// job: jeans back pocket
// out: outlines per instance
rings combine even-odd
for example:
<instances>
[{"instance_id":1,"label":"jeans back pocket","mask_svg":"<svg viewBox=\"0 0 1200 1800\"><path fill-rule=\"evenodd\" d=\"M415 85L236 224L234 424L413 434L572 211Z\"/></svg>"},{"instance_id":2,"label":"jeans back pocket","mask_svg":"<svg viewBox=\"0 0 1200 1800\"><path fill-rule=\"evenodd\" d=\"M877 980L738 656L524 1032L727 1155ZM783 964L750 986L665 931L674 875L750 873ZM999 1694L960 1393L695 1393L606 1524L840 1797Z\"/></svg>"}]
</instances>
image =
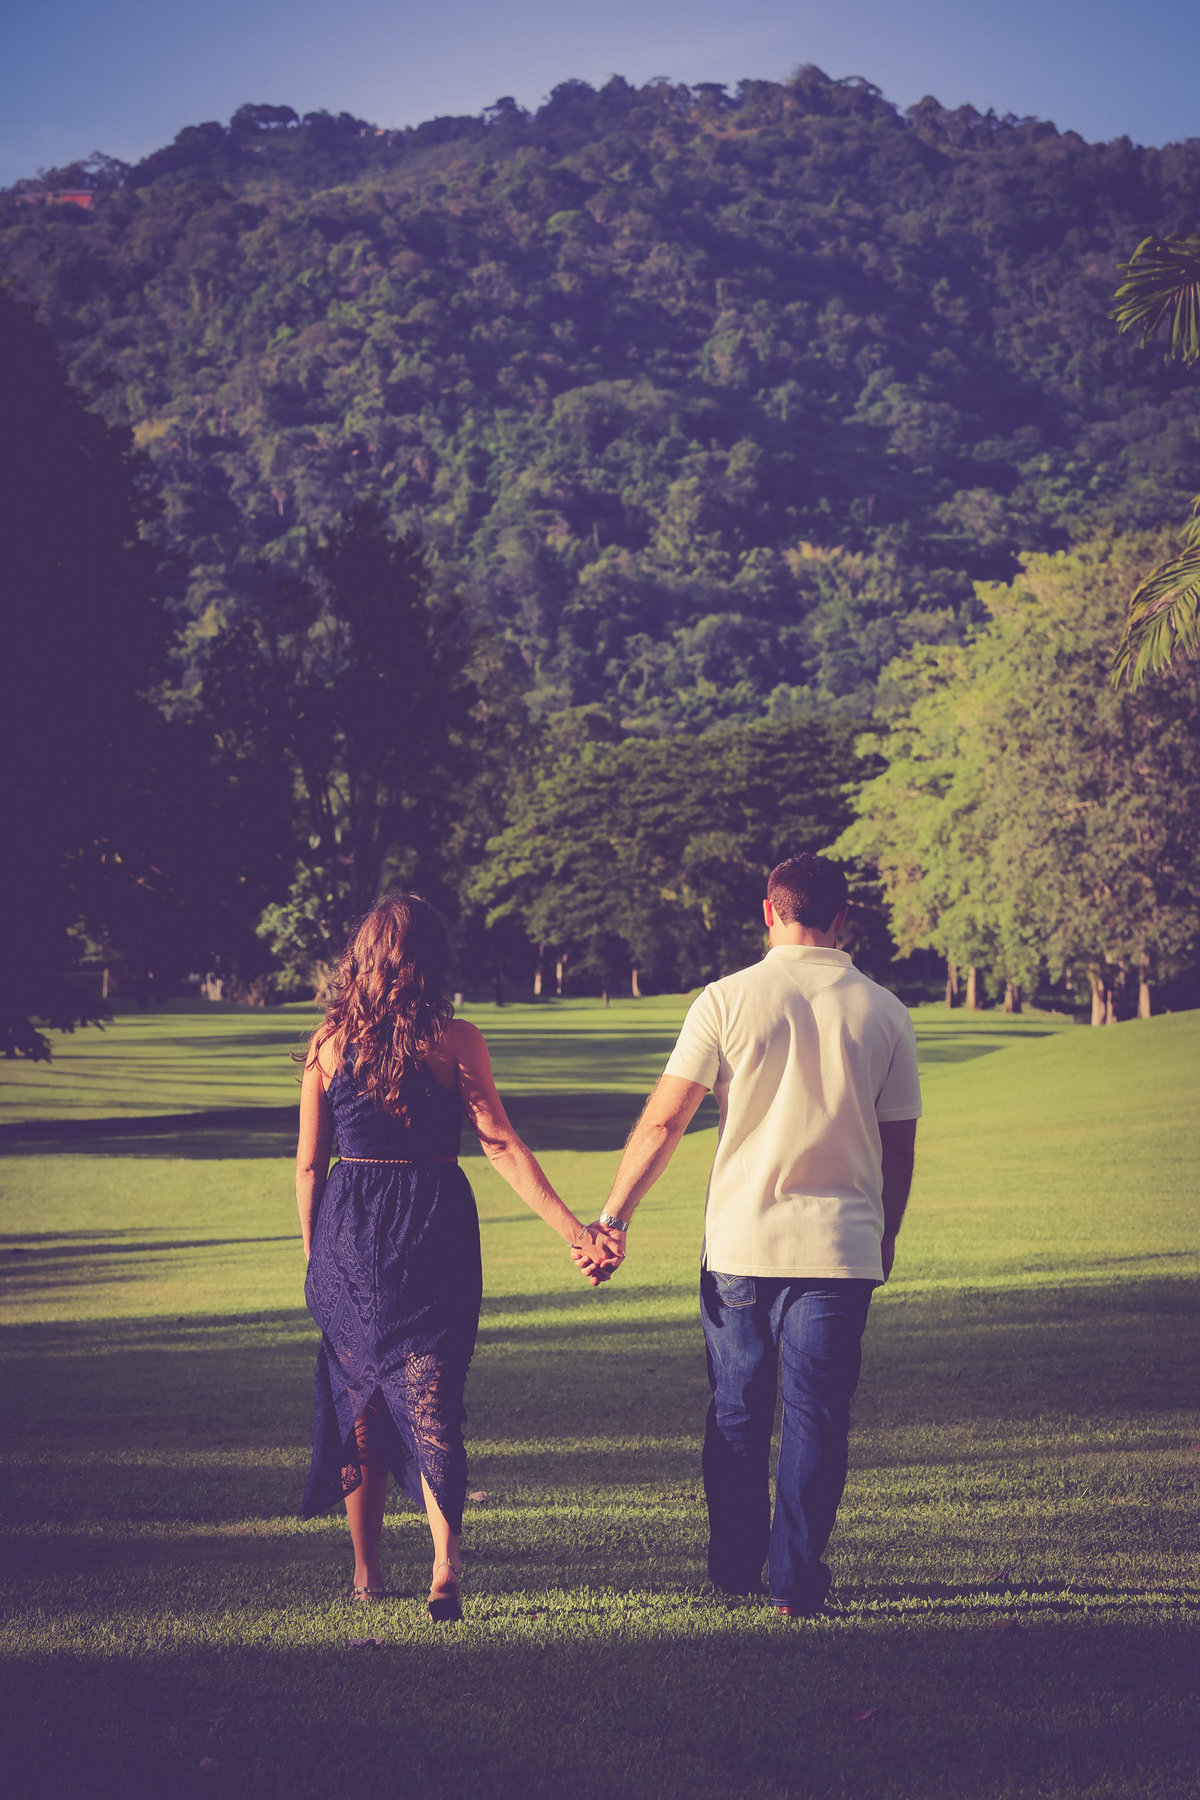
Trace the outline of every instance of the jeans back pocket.
<instances>
[{"instance_id":1,"label":"jeans back pocket","mask_svg":"<svg viewBox=\"0 0 1200 1800\"><path fill-rule=\"evenodd\" d=\"M716 1285L718 1297L723 1306L733 1308L754 1306L756 1299L755 1278L751 1276L728 1274L712 1270L713 1279Z\"/></svg>"}]
</instances>

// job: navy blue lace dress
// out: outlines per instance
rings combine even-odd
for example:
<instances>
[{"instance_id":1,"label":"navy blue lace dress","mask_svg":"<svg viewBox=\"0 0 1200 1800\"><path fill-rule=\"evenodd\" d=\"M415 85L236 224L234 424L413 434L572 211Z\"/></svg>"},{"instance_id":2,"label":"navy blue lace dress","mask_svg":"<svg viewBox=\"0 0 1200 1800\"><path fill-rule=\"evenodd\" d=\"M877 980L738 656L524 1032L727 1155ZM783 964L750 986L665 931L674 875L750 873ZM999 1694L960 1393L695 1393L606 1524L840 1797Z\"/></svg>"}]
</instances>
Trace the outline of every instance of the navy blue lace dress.
<instances>
[{"instance_id":1,"label":"navy blue lace dress","mask_svg":"<svg viewBox=\"0 0 1200 1800\"><path fill-rule=\"evenodd\" d=\"M457 1162L463 1116L459 1097L421 1069L409 1077L408 1118L378 1109L351 1071L342 1070L327 1084L340 1159L331 1169L316 1215L306 1287L307 1306L323 1333L316 1368L313 1455L300 1515L306 1519L331 1509L362 1482L354 1422L369 1406L372 1446L413 1501L423 1506L422 1473L453 1530L460 1530L466 1483L463 1394L477 1331L481 1294L479 1222L471 1187Z\"/></svg>"}]
</instances>

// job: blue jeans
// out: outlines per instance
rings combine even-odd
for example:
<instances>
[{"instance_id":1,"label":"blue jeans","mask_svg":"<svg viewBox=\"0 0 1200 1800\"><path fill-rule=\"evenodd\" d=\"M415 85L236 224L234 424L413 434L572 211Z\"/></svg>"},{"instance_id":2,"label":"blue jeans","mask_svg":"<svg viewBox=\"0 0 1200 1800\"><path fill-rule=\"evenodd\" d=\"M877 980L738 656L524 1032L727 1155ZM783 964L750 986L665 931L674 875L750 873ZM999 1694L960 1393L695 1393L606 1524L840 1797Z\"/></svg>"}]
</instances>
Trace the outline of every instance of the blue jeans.
<instances>
[{"instance_id":1,"label":"blue jeans","mask_svg":"<svg viewBox=\"0 0 1200 1800\"><path fill-rule=\"evenodd\" d=\"M735 1276L702 1269L700 1293L711 1393L703 1451L703 1469L710 1528L708 1573L716 1585L733 1592L761 1592L762 1566L767 1561L771 1599L808 1610L821 1606L832 1580L823 1560L846 1479L850 1403L861 1367L861 1340L875 1283L870 1280ZM781 1363L783 1412L773 1520L769 1501L769 1456Z\"/></svg>"}]
</instances>

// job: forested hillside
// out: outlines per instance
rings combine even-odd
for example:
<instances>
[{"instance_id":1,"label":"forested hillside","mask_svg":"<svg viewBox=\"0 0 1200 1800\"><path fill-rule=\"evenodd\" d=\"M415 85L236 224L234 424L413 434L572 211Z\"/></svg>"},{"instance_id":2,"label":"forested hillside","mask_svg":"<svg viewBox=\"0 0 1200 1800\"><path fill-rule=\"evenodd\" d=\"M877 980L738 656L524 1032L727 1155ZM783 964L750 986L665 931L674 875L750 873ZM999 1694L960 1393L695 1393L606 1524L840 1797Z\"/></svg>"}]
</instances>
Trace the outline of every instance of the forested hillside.
<instances>
[{"instance_id":1,"label":"forested hillside","mask_svg":"<svg viewBox=\"0 0 1200 1800\"><path fill-rule=\"evenodd\" d=\"M22 747L54 732L58 786L74 803L15 807L13 831L39 869L37 980L1 971L0 1041L42 1054L33 1020L88 1016L78 986L107 970L136 993L166 992L205 971L210 991L276 998L319 983L356 916L388 885L419 883L454 919L463 985L690 986L755 954L757 897L773 859L800 843L856 849L880 883L855 920L855 956L886 977L893 944L964 967L968 996L1034 991L1047 975L1117 1018L1196 967L1198 666L1178 668L1163 689L1100 701L1128 587L1163 553L1199 482L1200 394L1193 372L1117 333L1110 314L1119 265L1148 233L1193 229L1200 218L1200 141L1150 151L925 102L903 115L868 85L806 70L786 84L560 86L534 116L510 102L402 132L267 104L195 127L133 169L99 156L0 195L0 320L17 374L2 444L19 477L4 482L15 632L10 737ZM121 494L118 564L133 571L127 606L167 627L130 634L89 561L96 526L75 485ZM61 644L80 647L51 717L42 696ZM47 464L49 418L72 420L70 452Z\"/></svg>"},{"instance_id":2,"label":"forested hillside","mask_svg":"<svg viewBox=\"0 0 1200 1800\"><path fill-rule=\"evenodd\" d=\"M351 118L247 106L227 126L199 124L132 171L103 162L23 184L0 201L0 266L51 327L78 384L113 423L130 425L153 465L177 611L204 634L255 609L275 570L304 564L313 538L357 501L376 499L394 530L420 528L446 574L490 620L541 711L601 700L635 728L809 714L814 703L866 713L880 667L912 643L958 636L978 579L1011 580L1018 552L1055 550L1101 525L1156 528L1182 514L1200 466L1200 396L1189 374L1115 336L1109 317L1116 266L1148 231L1190 228L1200 216L1200 142L1154 150L1087 143L1046 123L945 111L929 100L904 115L866 84L802 71L789 83L696 88L564 83L534 116L503 100L483 114L386 134ZM45 203L48 194L84 182L98 189L92 208Z\"/></svg>"}]
</instances>

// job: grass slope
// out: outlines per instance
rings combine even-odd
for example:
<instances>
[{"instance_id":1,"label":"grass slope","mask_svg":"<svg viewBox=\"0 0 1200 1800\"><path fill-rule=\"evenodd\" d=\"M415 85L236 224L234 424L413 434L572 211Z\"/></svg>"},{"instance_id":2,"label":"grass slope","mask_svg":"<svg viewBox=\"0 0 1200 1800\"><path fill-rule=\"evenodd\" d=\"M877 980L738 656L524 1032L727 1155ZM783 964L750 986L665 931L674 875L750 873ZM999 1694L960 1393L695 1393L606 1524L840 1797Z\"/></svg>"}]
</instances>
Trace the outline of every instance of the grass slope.
<instances>
[{"instance_id":1,"label":"grass slope","mask_svg":"<svg viewBox=\"0 0 1200 1800\"><path fill-rule=\"evenodd\" d=\"M918 1180L895 1279L875 1303L856 1415L851 1474L834 1548L839 1603L827 1617L790 1628L762 1608L706 1595L698 1443L706 1397L693 1287L712 1125L703 1114L639 1216L621 1278L596 1294L577 1283L559 1245L475 1157L488 1287L469 1395L472 1486L487 1492L468 1520L468 1620L440 1633L421 1620L428 1538L411 1509L389 1523L397 1599L362 1617L343 1600L349 1569L344 1525L292 1517L305 1465L314 1333L302 1307L287 1152L295 1090L284 1054L311 1014L173 1013L76 1034L50 1069L16 1070L0 1092L7 1468L4 1765L18 1793L322 1795L349 1779L399 1794L587 1796L1180 1796L1194 1791L1193 1666L1199 1605L1189 1539L1196 1513L1196 1088L1200 1014L1087 1031L1047 1017L969 1019L929 1007L916 1015L927 1083ZM587 1215L603 1196L624 1131L669 1048L685 1002L664 998L604 1010L592 1002L478 1011L514 1112L565 1194Z\"/></svg>"}]
</instances>

